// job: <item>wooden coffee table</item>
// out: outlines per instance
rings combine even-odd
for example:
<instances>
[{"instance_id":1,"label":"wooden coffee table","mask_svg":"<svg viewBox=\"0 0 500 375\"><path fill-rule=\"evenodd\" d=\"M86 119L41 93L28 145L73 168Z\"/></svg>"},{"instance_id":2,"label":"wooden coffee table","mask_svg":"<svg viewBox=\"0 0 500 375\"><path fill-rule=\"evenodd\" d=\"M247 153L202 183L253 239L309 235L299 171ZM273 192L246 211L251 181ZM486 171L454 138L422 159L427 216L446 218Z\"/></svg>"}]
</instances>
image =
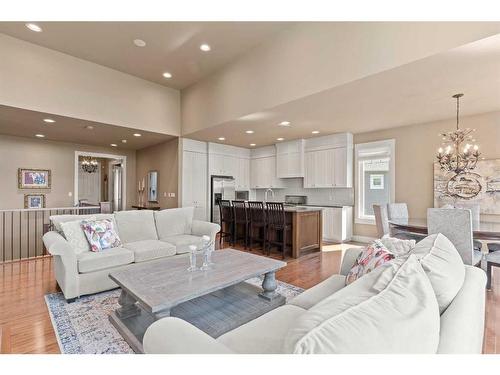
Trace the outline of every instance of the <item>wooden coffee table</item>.
<instances>
[{"instance_id":1,"label":"wooden coffee table","mask_svg":"<svg viewBox=\"0 0 500 375\"><path fill-rule=\"evenodd\" d=\"M284 262L231 249L216 251L212 255L213 266L205 271L188 272L189 260L188 256L176 256L137 265L127 270L113 272L108 276L122 288L119 300L120 307L109 316L110 321L134 350L143 353L142 340L146 329L155 321L164 317L173 316L184 319L215 338L285 303L285 298L276 292L277 285L274 273L287 264ZM263 275L262 288L243 282L253 277ZM198 266L202 265L200 258Z\"/></svg>"}]
</instances>

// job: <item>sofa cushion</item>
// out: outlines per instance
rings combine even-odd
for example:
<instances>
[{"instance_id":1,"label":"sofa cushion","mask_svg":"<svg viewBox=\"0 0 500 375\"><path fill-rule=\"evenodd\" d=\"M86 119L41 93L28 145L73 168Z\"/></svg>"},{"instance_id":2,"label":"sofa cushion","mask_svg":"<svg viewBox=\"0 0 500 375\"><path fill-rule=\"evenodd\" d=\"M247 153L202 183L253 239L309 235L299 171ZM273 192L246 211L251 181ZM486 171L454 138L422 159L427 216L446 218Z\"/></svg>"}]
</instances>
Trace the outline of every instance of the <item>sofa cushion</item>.
<instances>
[{"instance_id":1,"label":"sofa cushion","mask_svg":"<svg viewBox=\"0 0 500 375\"><path fill-rule=\"evenodd\" d=\"M255 354L263 353L270 354L282 353L284 340L287 333L294 323L306 310L296 306L290 305L284 305L269 312L219 337L217 340L236 353Z\"/></svg>"},{"instance_id":2,"label":"sofa cushion","mask_svg":"<svg viewBox=\"0 0 500 375\"><path fill-rule=\"evenodd\" d=\"M157 240L144 240L124 244L124 247L134 253L134 258L136 263L164 257L171 256L176 254L176 249L174 245L164 242Z\"/></svg>"},{"instance_id":3,"label":"sofa cushion","mask_svg":"<svg viewBox=\"0 0 500 375\"><path fill-rule=\"evenodd\" d=\"M284 351L290 353L436 353L439 342L440 319L438 305L430 282L415 256L411 255L406 259L398 259L391 262L389 267L381 267L327 298L310 309L299 318L286 337ZM369 292L360 294L374 294L367 298L361 298L356 292L357 285L373 274L377 274Z\"/></svg>"},{"instance_id":4,"label":"sofa cushion","mask_svg":"<svg viewBox=\"0 0 500 375\"><path fill-rule=\"evenodd\" d=\"M189 252L189 245L195 245L200 250L203 246L203 242L202 237L192 235L183 234L179 235L171 236L163 238L163 241L167 242L176 246L176 253L181 254Z\"/></svg>"},{"instance_id":5,"label":"sofa cushion","mask_svg":"<svg viewBox=\"0 0 500 375\"><path fill-rule=\"evenodd\" d=\"M123 265L129 264L134 262L134 252L121 247L104 250L100 252L85 252L78 255L78 269L80 273L87 273Z\"/></svg>"},{"instance_id":6,"label":"sofa cushion","mask_svg":"<svg viewBox=\"0 0 500 375\"><path fill-rule=\"evenodd\" d=\"M185 234L191 234L192 223L194 212L194 207L185 207L181 208L178 208L155 211L156 228L159 240L166 241L166 237Z\"/></svg>"},{"instance_id":7,"label":"sofa cushion","mask_svg":"<svg viewBox=\"0 0 500 375\"><path fill-rule=\"evenodd\" d=\"M137 210L135 211L121 211L115 213L115 219L118 229L118 233L123 244L124 243L128 243L146 240L159 240L156 231L155 221L153 211L149 210Z\"/></svg>"},{"instance_id":8,"label":"sofa cushion","mask_svg":"<svg viewBox=\"0 0 500 375\"><path fill-rule=\"evenodd\" d=\"M74 250L76 254L84 253L91 250L89 243L81 226L81 220L75 220L77 221L61 222L60 227L62 230L64 236Z\"/></svg>"},{"instance_id":9,"label":"sofa cushion","mask_svg":"<svg viewBox=\"0 0 500 375\"><path fill-rule=\"evenodd\" d=\"M115 218L113 214L96 214L80 215L69 214L65 215L53 215L49 217L50 220L53 225L55 230L60 233L64 233L62 229L61 224L65 222L77 221L88 220L86 219L92 220L111 219Z\"/></svg>"},{"instance_id":10,"label":"sofa cushion","mask_svg":"<svg viewBox=\"0 0 500 375\"><path fill-rule=\"evenodd\" d=\"M90 245L90 250L96 252L102 251L111 248L120 247L122 244L115 228L116 227L113 219L104 219L102 220L83 220L81 223L81 227Z\"/></svg>"},{"instance_id":11,"label":"sofa cushion","mask_svg":"<svg viewBox=\"0 0 500 375\"><path fill-rule=\"evenodd\" d=\"M392 253L397 257L407 255L416 245L416 240L414 239L406 240L408 239L400 239L395 237L391 237L388 235L384 235L379 241Z\"/></svg>"},{"instance_id":12,"label":"sofa cushion","mask_svg":"<svg viewBox=\"0 0 500 375\"><path fill-rule=\"evenodd\" d=\"M375 269L386 264L396 257L378 240L375 240L364 249L358 256L354 264L346 277L346 285L350 284L361 277L371 272Z\"/></svg>"},{"instance_id":13,"label":"sofa cushion","mask_svg":"<svg viewBox=\"0 0 500 375\"><path fill-rule=\"evenodd\" d=\"M341 275L333 275L325 280L309 289L308 289L296 296L287 303L306 309L308 309L320 302L327 297L343 288L345 285L345 276Z\"/></svg>"},{"instance_id":14,"label":"sofa cushion","mask_svg":"<svg viewBox=\"0 0 500 375\"><path fill-rule=\"evenodd\" d=\"M441 314L447 308L462 287L465 277L465 270L463 260L451 241L441 234L433 234L420 241L415 247L412 252L419 260L430 281L435 293Z\"/></svg>"}]
</instances>

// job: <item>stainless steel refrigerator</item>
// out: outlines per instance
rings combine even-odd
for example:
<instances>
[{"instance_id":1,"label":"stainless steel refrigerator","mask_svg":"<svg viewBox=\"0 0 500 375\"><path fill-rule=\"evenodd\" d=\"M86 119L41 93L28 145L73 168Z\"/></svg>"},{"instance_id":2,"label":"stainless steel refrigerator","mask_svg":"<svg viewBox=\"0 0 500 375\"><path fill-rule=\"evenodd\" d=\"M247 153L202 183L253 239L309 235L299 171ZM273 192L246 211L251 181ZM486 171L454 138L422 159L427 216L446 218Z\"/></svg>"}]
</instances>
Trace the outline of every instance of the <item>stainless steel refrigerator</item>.
<instances>
[{"instance_id":1,"label":"stainless steel refrigerator","mask_svg":"<svg viewBox=\"0 0 500 375\"><path fill-rule=\"evenodd\" d=\"M235 179L231 176L211 176L211 221L215 223L220 223L220 213L218 204L220 200L235 200Z\"/></svg>"}]
</instances>

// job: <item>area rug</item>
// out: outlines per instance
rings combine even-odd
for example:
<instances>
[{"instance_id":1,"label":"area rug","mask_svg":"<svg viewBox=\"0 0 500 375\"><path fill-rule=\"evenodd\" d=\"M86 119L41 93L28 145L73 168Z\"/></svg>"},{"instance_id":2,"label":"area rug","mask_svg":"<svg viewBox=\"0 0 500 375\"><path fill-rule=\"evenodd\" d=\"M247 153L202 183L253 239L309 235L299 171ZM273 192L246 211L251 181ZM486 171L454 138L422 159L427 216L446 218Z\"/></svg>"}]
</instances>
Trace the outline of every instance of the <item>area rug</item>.
<instances>
[{"instance_id":1,"label":"area rug","mask_svg":"<svg viewBox=\"0 0 500 375\"><path fill-rule=\"evenodd\" d=\"M119 288L114 290L83 297L68 305L62 293L47 294L45 297L52 323L57 339L61 353L68 354L130 354L134 352L108 320L108 315L118 307L118 299L120 292ZM301 293L304 289L279 281L277 291L288 299ZM263 281L259 278L253 278L245 281L259 287Z\"/></svg>"}]
</instances>

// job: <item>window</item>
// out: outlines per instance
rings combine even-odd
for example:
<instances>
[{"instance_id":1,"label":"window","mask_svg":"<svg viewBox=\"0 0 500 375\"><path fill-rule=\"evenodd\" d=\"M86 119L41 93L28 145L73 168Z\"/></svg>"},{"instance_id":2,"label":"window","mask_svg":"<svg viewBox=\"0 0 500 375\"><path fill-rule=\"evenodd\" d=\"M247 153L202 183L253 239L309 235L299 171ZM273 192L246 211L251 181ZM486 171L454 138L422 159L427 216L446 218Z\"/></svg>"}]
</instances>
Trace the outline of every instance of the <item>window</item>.
<instances>
[{"instance_id":1,"label":"window","mask_svg":"<svg viewBox=\"0 0 500 375\"><path fill-rule=\"evenodd\" d=\"M363 224L375 224L375 219L373 209L373 204L383 204L394 202L395 190L395 163L394 158L395 144L395 140L386 140L355 145L356 191L356 202L355 206L356 213L355 222Z\"/></svg>"}]
</instances>

